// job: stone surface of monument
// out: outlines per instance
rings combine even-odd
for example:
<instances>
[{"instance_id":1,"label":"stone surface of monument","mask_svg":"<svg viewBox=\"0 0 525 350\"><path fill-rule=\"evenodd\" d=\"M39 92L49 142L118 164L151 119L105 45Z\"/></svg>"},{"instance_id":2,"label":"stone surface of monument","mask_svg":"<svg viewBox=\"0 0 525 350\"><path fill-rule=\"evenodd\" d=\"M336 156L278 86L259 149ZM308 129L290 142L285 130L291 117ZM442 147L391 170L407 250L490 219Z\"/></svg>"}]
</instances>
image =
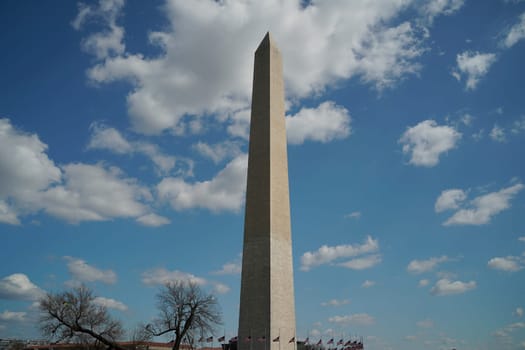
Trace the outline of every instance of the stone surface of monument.
<instances>
[{"instance_id":1,"label":"stone surface of monument","mask_svg":"<svg viewBox=\"0 0 525 350\"><path fill-rule=\"evenodd\" d=\"M249 149L242 270L238 341L238 349L243 350L291 350L296 349L294 288L293 283L292 249L289 196L283 74L281 53L268 32L255 52Z\"/></svg>"}]
</instances>

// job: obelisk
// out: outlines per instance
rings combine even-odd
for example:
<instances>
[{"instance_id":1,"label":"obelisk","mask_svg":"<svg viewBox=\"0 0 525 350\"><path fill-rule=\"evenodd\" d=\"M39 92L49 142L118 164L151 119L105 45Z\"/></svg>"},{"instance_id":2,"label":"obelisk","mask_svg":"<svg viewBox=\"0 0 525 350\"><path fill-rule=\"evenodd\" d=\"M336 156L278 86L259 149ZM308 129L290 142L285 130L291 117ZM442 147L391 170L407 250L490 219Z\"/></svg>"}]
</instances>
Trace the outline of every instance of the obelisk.
<instances>
[{"instance_id":1,"label":"obelisk","mask_svg":"<svg viewBox=\"0 0 525 350\"><path fill-rule=\"evenodd\" d=\"M295 316L289 196L286 130L284 112L284 86L281 54L268 32L255 52L249 149L242 270L238 341L239 350L295 350Z\"/></svg>"}]
</instances>

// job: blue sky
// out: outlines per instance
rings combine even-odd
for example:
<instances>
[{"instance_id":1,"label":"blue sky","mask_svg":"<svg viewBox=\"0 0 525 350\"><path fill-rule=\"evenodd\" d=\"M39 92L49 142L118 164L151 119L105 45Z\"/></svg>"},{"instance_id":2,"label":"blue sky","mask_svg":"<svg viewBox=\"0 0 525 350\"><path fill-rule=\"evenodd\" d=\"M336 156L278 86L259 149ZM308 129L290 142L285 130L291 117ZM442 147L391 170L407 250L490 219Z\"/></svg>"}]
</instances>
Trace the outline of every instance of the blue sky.
<instances>
[{"instance_id":1,"label":"blue sky","mask_svg":"<svg viewBox=\"0 0 525 350\"><path fill-rule=\"evenodd\" d=\"M224 325L218 333L233 336L237 328L250 100L254 50L269 29L283 54L286 87L288 148L298 338L327 339L363 335L368 349L525 349L525 168L522 155L525 148L525 1L414 0L376 1L159 1L108 0L85 2L2 1L0 5L0 236L3 248L0 263L0 337L38 338L36 300L46 291L59 291L85 282L129 329L154 317L156 291L167 281L190 278L218 296L224 315Z\"/></svg>"}]
</instances>

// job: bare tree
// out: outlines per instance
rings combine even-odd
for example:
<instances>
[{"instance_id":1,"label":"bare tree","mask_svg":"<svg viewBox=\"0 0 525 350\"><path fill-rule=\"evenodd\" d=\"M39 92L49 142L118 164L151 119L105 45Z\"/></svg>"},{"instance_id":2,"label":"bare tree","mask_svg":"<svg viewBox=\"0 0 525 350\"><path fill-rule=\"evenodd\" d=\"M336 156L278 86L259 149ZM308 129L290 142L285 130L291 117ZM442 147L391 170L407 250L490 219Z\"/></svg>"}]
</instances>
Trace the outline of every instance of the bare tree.
<instances>
[{"instance_id":1,"label":"bare tree","mask_svg":"<svg viewBox=\"0 0 525 350\"><path fill-rule=\"evenodd\" d=\"M167 334L172 334L174 339L172 349L178 350L183 340L189 343L193 343L194 339L199 336L213 334L216 326L222 323L222 315L216 299L212 294L205 294L197 284L191 282L178 281L173 283L169 283L164 286L157 295L159 315L152 323L146 326L146 330L150 332L153 336L159 336Z\"/></svg>"},{"instance_id":2,"label":"bare tree","mask_svg":"<svg viewBox=\"0 0 525 350\"><path fill-rule=\"evenodd\" d=\"M94 302L95 298L91 290L85 286L80 286L64 292L55 294L49 293L40 300L40 309L42 313L40 319L40 327L43 335L56 342L69 342L102 344L111 349L125 350L115 342L125 333L120 321L112 319L105 306L98 305Z\"/></svg>"}]
</instances>

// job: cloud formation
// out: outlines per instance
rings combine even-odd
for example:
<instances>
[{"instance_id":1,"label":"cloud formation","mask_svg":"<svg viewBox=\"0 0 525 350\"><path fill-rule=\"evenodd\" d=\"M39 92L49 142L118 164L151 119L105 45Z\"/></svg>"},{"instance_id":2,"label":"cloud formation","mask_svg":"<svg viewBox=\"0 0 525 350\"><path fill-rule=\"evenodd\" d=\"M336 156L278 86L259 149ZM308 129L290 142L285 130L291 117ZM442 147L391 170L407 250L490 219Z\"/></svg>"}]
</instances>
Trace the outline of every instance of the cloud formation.
<instances>
[{"instance_id":1,"label":"cloud formation","mask_svg":"<svg viewBox=\"0 0 525 350\"><path fill-rule=\"evenodd\" d=\"M499 127L498 125L494 125L489 134L489 137L493 140L497 142L505 142L506 140L505 132L503 128Z\"/></svg>"},{"instance_id":2,"label":"cloud formation","mask_svg":"<svg viewBox=\"0 0 525 350\"><path fill-rule=\"evenodd\" d=\"M223 265L221 269L212 273L219 275L240 275L242 270L241 261L239 260L240 261L229 262Z\"/></svg>"},{"instance_id":3,"label":"cloud formation","mask_svg":"<svg viewBox=\"0 0 525 350\"><path fill-rule=\"evenodd\" d=\"M479 196L468 202L462 202L460 206L458 201L453 203L461 208L455 212L443 225L447 226L454 225L483 225L489 223L492 217L511 207L510 202L524 187L524 185L520 183L516 183L516 184L500 190ZM446 204L442 209L456 209L449 205L447 208ZM436 202L436 206L441 197L441 195ZM442 194L446 192L445 190Z\"/></svg>"},{"instance_id":4,"label":"cloud formation","mask_svg":"<svg viewBox=\"0 0 525 350\"><path fill-rule=\"evenodd\" d=\"M430 271L437 267L441 263L446 262L450 260L447 256L442 256L440 257L433 257L426 260L413 260L408 264L407 269L410 273L419 274Z\"/></svg>"},{"instance_id":5,"label":"cloud formation","mask_svg":"<svg viewBox=\"0 0 525 350\"><path fill-rule=\"evenodd\" d=\"M515 45L519 41L525 38L525 12L518 17L518 22L511 26L506 34L504 39L502 43L504 47L509 48Z\"/></svg>"},{"instance_id":6,"label":"cloud formation","mask_svg":"<svg viewBox=\"0 0 525 350\"><path fill-rule=\"evenodd\" d=\"M94 282L98 281L102 282L106 284L115 284L117 280L117 276L115 272L111 270L102 270L90 265L84 260L68 256L63 257L67 262L68 269L72 276L75 281L82 282Z\"/></svg>"},{"instance_id":7,"label":"cloud formation","mask_svg":"<svg viewBox=\"0 0 525 350\"><path fill-rule=\"evenodd\" d=\"M6 310L1 313L0 314L0 321L16 321L21 322L25 321L27 313L25 312L14 312L7 310Z\"/></svg>"},{"instance_id":8,"label":"cloud formation","mask_svg":"<svg viewBox=\"0 0 525 350\"><path fill-rule=\"evenodd\" d=\"M210 281L204 278L196 276L192 274L177 270L170 271L164 268L156 268L143 272L141 275L141 279L143 284L151 286L160 285L164 285L168 283L179 282L189 282L194 283L200 286L204 286L211 285L214 291L219 294L224 294L230 291L230 287L222 283L214 281Z\"/></svg>"},{"instance_id":9,"label":"cloud formation","mask_svg":"<svg viewBox=\"0 0 525 350\"><path fill-rule=\"evenodd\" d=\"M444 190L437 199L435 203L435 212L437 213L442 212L446 210L451 210L458 209L460 204L467 198L466 194L463 190L459 189L450 189L448 190Z\"/></svg>"},{"instance_id":10,"label":"cloud formation","mask_svg":"<svg viewBox=\"0 0 525 350\"><path fill-rule=\"evenodd\" d=\"M324 245L320 247L317 251L311 252L305 252L301 258L301 270L307 271L314 267L331 263L338 259L354 257L371 253L375 253L379 251L379 244L377 239L368 236L362 244L330 246ZM376 264L380 261L380 257L377 255L370 255L338 264L347 267L356 269L370 267Z\"/></svg>"},{"instance_id":11,"label":"cloud formation","mask_svg":"<svg viewBox=\"0 0 525 350\"><path fill-rule=\"evenodd\" d=\"M457 60L457 67L452 74L459 81L466 79L466 90L474 90L477 86L479 82L488 72L490 67L497 59L496 55L492 53L483 53L467 51L457 55L456 62Z\"/></svg>"},{"instance_id":12,"label":"cloud formation","mask_svg":"<svg viewBox=\"0 0 525 350\"><path fill-rule=\"evenodd\" d=\"M0 280L0 299L17 300L28 300L32 301L37 300L44 295L44 291L30 281L30 279L24 274L20 273L16 273L5 277Z\"/></svg>"},{"instance_id":13,"label":"cloud formation","mask_svg":"<svg viewBox=\"0 0 525 350\"><path fill-rule=\"evenodd\" d=\"M321 304L321 306L329 306L338 307L344 305L346 305L350 303L350 300L346 299L340 299L342 300L336 299L332 299L324 303L323 301Z\"/></svg>"},{"instance_id":14,"label":"cloud formation","mask_svg":"<svg viewBox=\"0 0 525 350\"><path fill-rule=\"evenodd\" d=\"M186 282L190 282L194 283L198 285L203 285L208 282L203 278L201 278L189 273L187 273L177 270L170 271L164 268L156 268L142 273L142 282L147 285L165 285L166 283L173 282L181 281Z\"/></svg>"},{"instance_id":15,"label":"cloud formation","mask_svg":"<svg viewBox=\"0 0 525 350\"><path fill-rule=\"evenodd\" d=\"M342 139L348 137L351 132L351 118L348 112L344 107L338 106L333 102L324 102L316 108L302 108L297 114L286 117L287 137L289 144L301 144L308 140L321 142L324 143L332 141L336 139Z\"/></svg>"},{"instance_id":16,"label":"cloud formation","mask_svg":"<svg viewBox=\"0 0 525 350\"><path fill-rule=\"evenodd\" d=\"M518 256L507 256L505 257L495 257L490 259L487 264L490 268L510 272L515 272L520 270L525 267L525 258Z\"/></svg>"},{"instance_id":17,"label":"cloud formation","mask_svg":"<svg viewBox=\"0 0 525 350\"><path fill-rule=\"evenodd\" d=\"M369 288L375 285L376 283L375 281L367 280L366 280L362 283L361 287L365 288Z\"/></svg>"},{"instance_id":18,"label":"cloud formation","mask_svg":"<svg viewBox=\"0 0 525 350\"><path fill-rule=\"evenodd\" d=\"M71 23L76 30L81 30L89 21L97 21L97 23L103 23L105 28L101 32L95 33L90 35L82 41L82 47L85 51L94 55L99 59L103 59L108 57L112 57L124 53L125 47L123 42L124 30L122 27L118 26L116 22L120 12L124 5L124 0L102 0L96 5L87 5L83 3L78 4L79 10L77 16Z\"/></svg>"},{"instance_id":19,"label":"cloud formation","mask_svg":"<svg viewBox=\"0 0 525 350\"><path fill-rule=\"evenodd\" d=\"M38 193L61 179L61 171L47 155L48 146L40 140L38 136L19 130L12 125L9 119L1 118L0 123L0 222L15 224L20 224L18 216L22 208L28 207Z\"/></svg>"},{"instance_id":20,"label":"cloud formation","mask_svg":"<svg viewBox=\"0 0 525 350\"><path fill-rule=\"evenodd\" d=\"M128 110L133 128L140 133L157 134L167 129L176 134L194 133L201 130L202 118L215 114L227 124L236 124L235 115L249 106L250 74L253 62L252 51L269 28L283 51L285 80L288 94L292 101L318 94L339 81L355 77L379 90L393 86L406 77L418 73L420 66L417 60L425 51L423 43L428 36L428 29L436 16L452 14L461 7L463 1L425 1L413 3L401 0L382 2L313 2L306 5L299 1L283 2L272 0L262 3L255 1L236 1L220 2L207 0L199 2L199 6L189 6L185 1L169 1L164 7L164 12L170 24L165 31L151 31L149 37L150 43L162 52L156 57L147 57L140 53L126 53L122 38L124 30L116 24L121 1L110 2L106 9L91 7L81 8L73 26L80 28L85 19L95 15L106 20L101 33L89 35L84 46L86 50L93 53L98 60L88 71L89 80L99 84L125 80L134 88L127 97ZM419 23L395 20L410 6L416 7L421 17Z\"/></svg>"},{"instance_id":21,"label":"cloud formation","mask_svg":"<svg viewBox=\"0 0 525 350\"><path fill-rule=\"evenodd\" d=\"M163 179L157 186L157 192L160 199L169 203L174 209L179 211L197 208L207 209L213 212L219 212L226 211L237 212L241 209L244 199L246 187L247 163L247 155L242 154L229 162L215 177L210 180L191 183L187 182L182 177L168 177Z\"/></svg>"},{"instance_id":22,"label":"cloud formation","mask_svg":"<svg viewBox=\"0 0 525 350\"><path fill-rule=\"evenodd\" d=\"M459 281L453 281L447 278L444 278L437 281L430 291L432 295L441 296L459 294L461 294L476 288L476 282L474 281L465 282Z\"/></svg>"},{"instance_id":23,"label":"cloud formation","mask_svg":"<svg viewBox=\"0 0 525 350\"><path fill-rule=\"evenodd\" d=\"M410 164L417 166L431 167L436 166L439 162L439 157L444 153L455 148L462 136L456 129L450 126L440 126L433 120L425 120L414 126L407 129L400 138L398 142L402 144L402 149L404 154L410 154Z\"/></svg>"},{"instance_id":24,"label":"cloud formation","mask_svg":"<svg viewBox=\"0 0 525 350\"><path fill-rule=\"evenodd\" d=\"M160 175L167 175L176 166L176 158L173 156L167 155L161 152L157 146L151 143L142 141L129 141L116 129L105 125L101 123L92 123L90 127L91 133L91 137L87 147L89 149L107 150L117 154L128 154L130 155L135 153L142 154L151 159L155 166L156 171Z\"/></svg>"},{"instance_id":25,"label":"cloud formation","mask_svg":"<svg viewBox=\"0 0 525 350\"><path fill-rule=\"evenodd\" d=\"M127 311L128 309L127 305L121 302L114 299L102 297L96 297L93 301L94 304L102 306L111 309L113 309L121 311Z\"/></svg>"},{"instance_id":26,"label":"cloud formation","mask_svg":"<svg viewBox=\"0 0 525 350\"><path fill-rule=\"evenodd\" d=\"M329 318L328 320L330 323L334 323L340 325L346 325L363 326L372 325L375 321L374 317L366 313L357 313L359 314L354 314L343 316L334 316Z\"/></svg>"},{"instance_id":27,"label":"cloud formation","mask_svg":"<svg viewBox=\"0 0 525 350\"><path fill-rule=\"evenodd\" d=\"M47 145L41 141L37 134L29 134L14 127L8 119L0 119L0 222L11 224L20 224L19 217L41 211L71 223L78 223L84 221L102 221L117 218L139 218L152 213L149 204L153 199L149 189L139 184L137 180L126 176L121 169L101 163L97 164L71 163L58 167L47 155Z\"/></svg>"}]
</instances>

